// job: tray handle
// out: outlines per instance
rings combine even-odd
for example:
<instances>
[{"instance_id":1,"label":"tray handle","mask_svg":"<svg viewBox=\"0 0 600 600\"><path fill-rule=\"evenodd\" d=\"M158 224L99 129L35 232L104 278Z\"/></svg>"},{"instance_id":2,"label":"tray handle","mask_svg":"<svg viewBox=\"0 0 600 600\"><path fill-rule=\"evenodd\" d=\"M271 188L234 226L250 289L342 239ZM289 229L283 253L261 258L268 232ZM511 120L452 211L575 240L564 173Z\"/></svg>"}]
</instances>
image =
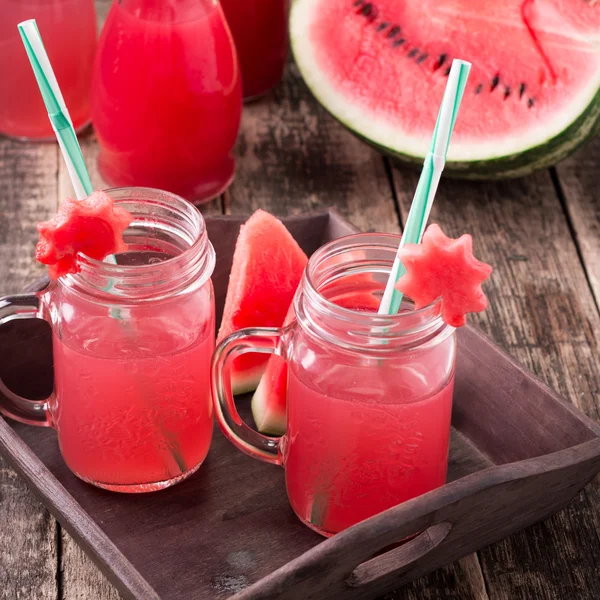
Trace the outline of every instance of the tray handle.
<instances>
[{"instance_id":1,"label":"tray handle","mask_svg":"<svg viewBox=\"0 0 600 600\"><path fill-rule=\"evenodd\" d=\"M230 600L329 600L333 598L348 600L364 600L378 597L425 574L547 517L566 505L573 497L600 469L600 437L555 453L514 463L492 467L464 477L429 493L397 506L356 525L320 544L234 596ZM399 545L399 541L408 539L418 533L416 537Z\"/></svg>"}]
</instances>

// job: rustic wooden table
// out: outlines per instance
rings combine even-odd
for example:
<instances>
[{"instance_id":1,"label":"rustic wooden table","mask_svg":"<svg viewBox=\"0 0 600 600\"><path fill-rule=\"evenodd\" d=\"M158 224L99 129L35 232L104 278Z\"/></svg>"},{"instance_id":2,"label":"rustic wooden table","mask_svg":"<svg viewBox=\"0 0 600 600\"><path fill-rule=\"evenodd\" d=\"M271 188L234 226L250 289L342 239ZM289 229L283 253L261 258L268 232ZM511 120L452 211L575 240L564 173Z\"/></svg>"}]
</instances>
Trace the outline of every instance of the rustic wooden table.
<instances>
[{"instance_id":1,"label":"rustic wooden table","mask_svg":"<svg viewBox=\"0 0 600 600\"><path fill-rule=\"evenodd\" d=\"M471 183L442 180L432 217L450 235L472 232L476 254L496 268L486 287L491 308L472 320L524 364L593 419L600 421L600 362L597 355L600 338L600 194L597 187L600 170L600 137L557 167L526 178L498 183ZM334 205L360 229L400 232L418 179L414 172L396 167L347 133L316 104L291 64L282 85L264 100L246 107L237 149L238 165L236 180L226 195L202 207L203 213L248 213L260 207L279 215L300 213ZM548 520L452 564L386 597L391 599L530 600L600 599L600 481L597 477L565 510ZM5 463L0 458L0 598L34 600L115 599L119 594ZM44 271L33 259L37 222L51 217L60 201L72 191L56 144L24 144L0 138L0 294L15 292ZM96 188L106 187L94 170L97 147L92 131L82 137L83 150ZM98 2L101 16L108 3Z\"/></svg>"}]
</instances>

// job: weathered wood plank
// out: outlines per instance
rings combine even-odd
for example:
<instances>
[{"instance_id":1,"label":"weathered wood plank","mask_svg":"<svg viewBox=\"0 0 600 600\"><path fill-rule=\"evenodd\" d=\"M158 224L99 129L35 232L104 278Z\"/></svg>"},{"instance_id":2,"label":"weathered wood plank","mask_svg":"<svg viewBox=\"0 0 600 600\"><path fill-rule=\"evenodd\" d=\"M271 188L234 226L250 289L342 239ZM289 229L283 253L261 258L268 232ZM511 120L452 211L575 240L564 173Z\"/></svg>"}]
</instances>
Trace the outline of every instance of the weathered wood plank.
<instances>
[{"instance_id":1,"label":"weathered wood plank","mask_svg":"<svg viewBox=\"0 0 600 600\"><path fill-rule=\"evenodd\" d=\"M390 180L382 157L349 134L320 108L299 78L295 65L289 64L284 83L263 101L246 106L241 133L237 144L238 166L235 181L226 195L226 213L248 213L260 208L279 214L297 214L333 205L362 230L376 230L396 233L400 231ZM488 600L477 556L473 555L409 585L389 596L389 600L460 598L466 600Z\"/></svg>"},{"instance_id":2,"label":"weathered wood plank","mask_svg":"<svg viewBox=\"0 0 600 600\"><path fill-rule=\"evenodd\" d=\"M55 210L57 199L57 151L54 145L26 145L0 137L0 295L20 290L24 284L44 272L33 258L36 236L35 223L50 217ZM57 524L47 511L27 489L24 483L0 457L0 530L0 596L9 599L54 600L58 596L57 573Z\"/></svg>"},{"instance_id":3,"label":"weathered wood plank","mask_svg":"<svg viewBox=\"0 0 600 600\"><path fill-rule=\"evenodd\" d=\"M284 83L261 101L245 106L242 127L237 146L238 166L235 180L226 196L226 211L233 213L248 213L258 208L282 215L303 213L334 205L359 228L398 232L398 221L393 202L389 180L381 157L345 131L318 106L299 77L295 65L290 63Z\"/></svg>"},{"instance_id":4,"label":"weathered wood plank","mask_svg":"<svg viewBox=\"0 0 600 600\"><path fill-rule=\"evenodd\" d=\"M442 180L431 218L453 237L468 231L473 234L476 255L494 266L495 270L486 287L491 306L485 313L472 319L495 338L497 342L592 418L598 420L600 413L600 368L597 361L600 320L560 203L548 171L528 178L500 183L476 184ZM598 570L600 555L598 516L600 482L596 480L566 509L551 519L479 552L490 597L496 599L561 599L571 597L590 600L600 597ZM394 178L402 215L405 220L417 181L416 173L395 169Z\"/></svg>"},{"instance_id":5,"label":"weathered wood plank","mask_svg":"<svg viewBox=\"0 0 600 600\"><path fill-rule=\"evenodd\" d=\"M561 163L556 168L558 181L575 234L577 243L598 305L600 305L600 194L598 188L598 168L600 153L600 137L597 137L574 155Z\"/></svg>"}]
</instances>

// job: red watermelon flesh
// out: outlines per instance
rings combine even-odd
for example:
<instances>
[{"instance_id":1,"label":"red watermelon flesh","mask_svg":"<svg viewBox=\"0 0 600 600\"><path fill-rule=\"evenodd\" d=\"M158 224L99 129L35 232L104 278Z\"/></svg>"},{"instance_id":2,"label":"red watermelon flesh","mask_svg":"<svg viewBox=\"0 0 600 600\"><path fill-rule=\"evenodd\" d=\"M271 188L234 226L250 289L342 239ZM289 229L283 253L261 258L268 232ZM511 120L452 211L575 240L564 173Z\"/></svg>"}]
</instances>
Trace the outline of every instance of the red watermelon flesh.
<instances>
[{"instance_id":1,"label":"red watermelon flesh","mask_svg":"<svg viewBox=\"0 0 600 600\"><path fill-rule=\"evenodd\" d=\"M285 317L308 260L305 254L281 221L263 210L257 210L241 228L236 245L222 322L218 335L218 342L239 329L250 327L279 327L283 324ZM235 359L232 368L232 388L234 395L255 390L264 371L269 357L265 354L249 353Z\"/></svg>"},{"instance_id":2,"label":"red watermelon flesh","mask_svg":"<svg viewBox=\"0 0 600 600\"><path fill-rule=\"evenodd\" d=\"M481 288L482 282L488 278L492 271L491 266L476 259L472 252L472 237L466 233L457 239L448 238L437 224L432 224L427 228L421 244L408 244L399 250L399 255L406 272L398 281L396 287L413 300L417 309L424 307L441 297L442 319L451 326L460 327L465 324L465 315L470 312L479 312L487 308L487 299Z\"/></svg>"},{"instance_id":3,"label":"red watermelon flesh","mask_svg":"<svg viewBox=\"0 0 600 600\"><path fill-rule=\"evenodd\" d=\"M266 434L277 435L284 435L286 427L287 384L288 367L286 361L278 356L270 356L268 364L252 399L252 411L255 422L259 431ZM381 292L382 286L375 283L370 274L359 274L348 278L344 278L343 283L334 282L325 286L319 291L338 306L352 310L377 312L381 299L372 293L376 291ZM288 325L294 321L295 315L294 307L292 302L286 316L284 325Z\"/></svg>"},{"instance_id":4,"label":"red watermelon flesh","mask_svg":"<svg viewBox=\"0 0 600 600\"><path fill-rule=\"evenodd\" d=\"M600 3L583 0L358 0L296 0L292 6L291 29L292 48L301 73L318 100L349 129L382 149L415 162L423 161L436 120L452 58L462 58L473 63L448 155L446 172L475 176L516 175L556 159L589 137L598 126L600 111Z\"/></svg>"},{"instance_id":5,"label":"red watermelon flesh","mask_svg":"<svg viewBox=\"0 0 600 600\"><path fill-rule=\"evenodd\" d=\"M82 200L67 199L62 202L56 215L51 220L37 224L40 239L36 247L36 260L48 266L49 276L53 279L78 271L77 256L80 253L97 260L102 260L108 255L125 251L127 247L123 239L123 234L133 218L129 212L114 204L114 200L102 191L97 191Z\"/></svg>"}]
</instances>

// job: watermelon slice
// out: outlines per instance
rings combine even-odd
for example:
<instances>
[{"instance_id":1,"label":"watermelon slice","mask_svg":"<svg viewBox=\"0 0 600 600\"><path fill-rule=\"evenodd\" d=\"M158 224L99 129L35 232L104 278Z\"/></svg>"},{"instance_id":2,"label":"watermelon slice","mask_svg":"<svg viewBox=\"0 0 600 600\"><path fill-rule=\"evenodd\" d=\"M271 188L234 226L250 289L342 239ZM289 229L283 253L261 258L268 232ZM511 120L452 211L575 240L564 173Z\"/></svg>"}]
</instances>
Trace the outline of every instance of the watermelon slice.
<instances>
[{"instance_id":1,"label":"watermelon slice","mask_svg":"<svg viewBox=\"0 0 600 600\"><path fill-rule=\"evenodd\" d=\"M298 69L318 101L350 131L385 152L409 163L422 164L431 136L453 57L473 62L444 173L467 178L496 178L522 175L560 160L594 134L600 126L600 2L585 0L372 0L294 0L291 12L291 45Z\"/></svg>"},{"instance_id":2,"label":"watermelon slice","mask_svg":"<svg viewBox=\"0 0 600 600\"><path fill-rule=\"evenodd\" d=\"M408 244L399 250L399 255L406 272L397 282L395 287L413 300L417 309L425 307L438 298L442 299L441 305L442 317L446 323L454 327L464 326L466 313L483 311L487 306L487 299L481 288L481 284L492 273L492 267L475 259L472 252L472 237L466 233L457 239L448 238L437 224L432 224L427 228L421 244Z\"/></svg>"},{"instance_id":3,"label":"watermelon slice","mask_svg":"<svg viewBox=\"0 0 600 600\"><path fill-rule=\"evenodd\" d=\"M308 260L305 254L283 224L273 216L262 210L257 210L242 227L236 245L222 322L218 335L218 341L240 329L248 327L279 327L283 324L285 317ZM232 388L234 395L255 390L264 371L269 357L265 354L249 353L235 359L232 365Z\"/></svg>"},{"instance_id":4,"label":"watermelon slice","mask_svg":"<svg viewBox=\"0 0 600 600\"><path fill-rule=\"evenodd\" d=\"M278 356L271 356L269 360L264 374L252 399L252 411L255 422L259 431L266 434L277 435L284 435L286 427L287 380L288 369L285 360ZM377 312L381 300L371 292L381 291L381 283L377 286L370 274L359 274L344 279L343 282L336 282L326 285L320 292L339 306L353 310ZM294 306L292 302L286 316L284 324L286 326L293 322L295 318Z\"/></svg>"},{"instance_id":5,"label":"watermelon slice","mask_svg":"<svg viewBox=\"0 0 600 600\"><path fill-rule=\"evenodd\" d=\"M265 371L253 396L251 406L254 420L259 431L266 434L281 435L285 434L286 424L287 368L287 362L279 356L274 355L269 358ZM284 322L285 327L295 320L294 306L292 301Z\"/></svg>"},{"instance_id":6,"label":"watermelon slice","mask_svg":"<svg viewBox=\"0 0 600 600\"><path fill-rule=\"evenodd\" d=\"M36 247L36 260L48 266L48 273L53 280L69 273L76 273L79 269L76 256L80 253L97 260L103 260L107 255L125 251L127 247L123 239L123 234L133 219L132 215L124 209L114 205L114 200L102 191L97 191L82 200L67 199L62 202L56 215L51 220L37 224L40 239Z\"/></svg>"}]
</instances>

